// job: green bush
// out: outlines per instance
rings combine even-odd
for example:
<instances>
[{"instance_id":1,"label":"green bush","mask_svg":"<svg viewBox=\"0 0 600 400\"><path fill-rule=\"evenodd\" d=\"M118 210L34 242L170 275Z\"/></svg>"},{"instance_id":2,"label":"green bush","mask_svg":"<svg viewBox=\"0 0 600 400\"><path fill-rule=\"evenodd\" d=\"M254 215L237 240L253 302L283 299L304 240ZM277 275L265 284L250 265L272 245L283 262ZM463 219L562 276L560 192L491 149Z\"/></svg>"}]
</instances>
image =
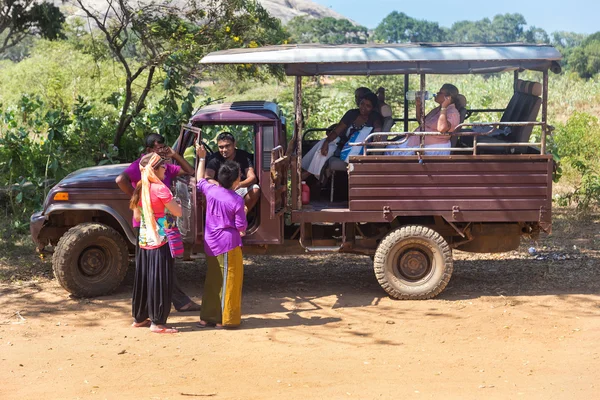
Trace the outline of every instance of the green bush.
<instances>
[{"instance_id":1,"label":"green bush","mask_svg":"<svg viewBox=\"0 0 600 400\"><path fill-rule=\"evenodd\" d=\"M564 205L576 203L578 211L585 211L592 206L600 204L600 160L598 156L600 152L600 125L598 118L585 113L575 112L566 124L558 126L550 143L550 149L559 159L563 169L571 182L575 184L575 190L559 197L559 204Z\"/></svg>"}]
</instances>

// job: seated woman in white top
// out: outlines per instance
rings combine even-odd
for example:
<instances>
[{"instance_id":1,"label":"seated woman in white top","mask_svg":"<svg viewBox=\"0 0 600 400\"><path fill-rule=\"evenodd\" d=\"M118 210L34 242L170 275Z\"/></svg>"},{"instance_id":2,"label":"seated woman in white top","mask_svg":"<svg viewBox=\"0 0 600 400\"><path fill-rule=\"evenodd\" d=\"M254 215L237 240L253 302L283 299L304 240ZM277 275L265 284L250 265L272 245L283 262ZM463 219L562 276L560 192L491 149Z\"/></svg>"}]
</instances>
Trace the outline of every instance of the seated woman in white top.
<instances>
[{"instance_id":1,"label":"seated woman in white top","mask_svg":"<svg viewBox=\"0 0 600 400\"><path fill-rule=\"evenodd\" d=\"M303 170L302 179L306 179L311 174L319 177L322 169L326 161L334 155L346 163L351 155L360 155L364 148L355 146L351 147L348 143L364 141L367 136L372 132L377 132L381 131L381 115L377 112L378 102L376 95L371 92L365 95L357 109L350 110L345 114L332 132L328 134L327 138L320 141L302 158L302 166Z\"/></svg>"}]
</instances>

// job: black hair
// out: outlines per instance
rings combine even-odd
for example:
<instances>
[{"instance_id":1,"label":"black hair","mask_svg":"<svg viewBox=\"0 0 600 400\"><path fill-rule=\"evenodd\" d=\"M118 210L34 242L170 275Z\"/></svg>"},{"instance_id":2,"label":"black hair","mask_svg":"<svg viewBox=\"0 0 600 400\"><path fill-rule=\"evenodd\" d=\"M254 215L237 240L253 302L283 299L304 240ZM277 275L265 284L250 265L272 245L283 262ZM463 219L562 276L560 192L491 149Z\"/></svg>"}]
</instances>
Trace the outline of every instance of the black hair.
<instances>
[{"instance_id":1,"label":"black hair","mask_svg":"<svg viewBox=\"0 0 600 400\"><path fill-rule=\"evenodd\" d=\"M445 90L449 93L448 94L452 99L452 104L456 104L459 93L459 91L457 87L451 84L447 83L441 87L441 90Z\"/></svg>"},{"instance_id":2,"label":"black hair","mask_svg":"<svg viewBox=\"0 0 600 400\"><path fill-rule=\"evenodd\" d=\"M156 133L152 133L145 138L145 144L146 148L153 148L155 144L156 143L161 144L165 143L165 138L161 135Z\"/></svg>"},{"instance_id":3,"label":"black hair","mask_svg":"<svg viewBox=\"0 0 600 400\"><path fill-rule=\"evenodd\" d=\"M367 93L363 98L363 100L367 100L371 103L374 110L376 110L378 106L378 99L376 95L374 93L370 92L371 93Z\"/></svg>"},{"instance_id":4,"label":"black hair","mask_svg":"<svg viewBox=\"0 0 600 400\"><path fill-rule=\"evenodd\" d=\"M233 135L231 133L227 132L221 132L217 137L217 142L222 141L229 141L235 144L235 139Z\"/></svg>"},{"instance_id":5,"label":"black hair","mask_svg":"<svg viewBox=\"0 0 600 400\"><path fill-rule=\"evenodd\" d=\"M366 87L360 87L356 89L355 88L354 96L355 94L355 99L357 106L359 105L361 100L365 97L365 94L373 92L368 88Z\"/></svg>"},{"instance_id":6,"label":"black hair","mask_svg":"<svg viewBox=\"0 0 600 400\"><path fill-rule=\"evenodd\" d=\"M240 174L240 166L237 162L230 160L226 160L219 168L217 176L217 180L220 186L227 189L231 189L235 181L239 178Z\"/></svg>"}]
</instances>

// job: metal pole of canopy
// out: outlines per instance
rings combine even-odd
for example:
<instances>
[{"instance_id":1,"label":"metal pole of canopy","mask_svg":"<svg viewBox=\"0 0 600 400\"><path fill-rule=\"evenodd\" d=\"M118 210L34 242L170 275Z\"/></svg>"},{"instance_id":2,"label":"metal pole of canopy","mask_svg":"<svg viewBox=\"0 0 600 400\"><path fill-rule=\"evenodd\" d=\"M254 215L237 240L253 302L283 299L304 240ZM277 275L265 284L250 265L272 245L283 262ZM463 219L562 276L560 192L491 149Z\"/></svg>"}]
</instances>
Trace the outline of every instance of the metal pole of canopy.
<instances>
[{"instance_id":1,"label":"metal pole of canopy","mask_svg":"<svg viewBox=\"0 0 600 400\"><path fill-rule=\"evenodd\" d=\"M406 98L406 94L409 88L409 75L405 73L404 78L404 93L403 100L404 114L403 112L404 118L404 132L408 132L409 125L408 116L408 101Z\"/></svg>"},{"instance_id":2,"label":"metal pole of canopy","mask_svg":"<svg viewBox=\"0 0 600 400\"><path fill-rule=\"evenodd\" d=\"M520 71L516 70L514 72L513 90L513 92L517 92L517 84L519 77L519 72Z\"/></svg>"},{"instance_id":3,"label":"metal pole of canopy","mask_svg":"<svg viewBox=\"0 0 600 400\"><path fill-rule=\"evenodd\" d=\"M548 132L547 129L547 116L548 94L548 71L547 69L543 71L543 82L542 105L542 130L541 145L540 154L546 154L546 137Z\"/></svg>"},{"instance_id":4,"label":"metal pole of canopy","mask_svg":"<svg viewBox=\"0 0 600 400\"><path fill-rule=\"evenodd\" d=\"M294 99L295 115L294 134L297 141L296 149L297 149L296 180L298 184L296 189L299 189L302 178L302 127L303 123L302 110L302 76L295 76L295 82ZM295 204L291 204L293 209L301 209L302 205L301 190L297 190L296 195Z\"/></svg>"},{"instance_id":5,"label":"metal pole of canopy","mask_svg":"<svg viewBox=\"0 0 600 400\"><path fill-rule=\"evenodd\" d=\"M421 74L420 77L420 88L421 104L420 108L421 116L419 119L420 129L420 131L425 131L425 96L426 78L425 74ZM421 142L421 147L424 147L424 142L425 136L421 136L420 140Z\"/></svg>"}]
</instances>

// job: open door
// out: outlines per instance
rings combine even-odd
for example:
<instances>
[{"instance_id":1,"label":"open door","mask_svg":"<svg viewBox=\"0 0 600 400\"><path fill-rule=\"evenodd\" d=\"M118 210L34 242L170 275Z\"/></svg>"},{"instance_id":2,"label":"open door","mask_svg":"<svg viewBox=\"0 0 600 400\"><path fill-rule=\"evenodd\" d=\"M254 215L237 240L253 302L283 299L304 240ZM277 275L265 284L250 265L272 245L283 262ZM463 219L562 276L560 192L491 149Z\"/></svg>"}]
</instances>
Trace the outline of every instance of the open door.
<instances>
[{"instance_id":1,"label":"open door","mask_svg":"<svg viewBox=\"0 0 600 400\"><path fill-rule=\"evenodd\" d=\"M274 219L279 217L286 211L287 201L287 174L289 163L289 157L285 155L283 147L280 145L271 150L270 177L270 189L271 193L270 202L270 219Z\"/></svg>"},{"instance_id":2,"label":"open door","mask_svg":"<svg viewBox=\"0 0 600 400\"><path fill-rule=\"evenodd\" d=\"M183 176L177 178L175 186L175 196L181 201L182 211L182 216L177 218L177 223L184 243L191 246L202 241L203 237L204 217L202 200L202 196L197 196L196 181L196 176ZM193 164L195 172L197 168L197 158L195 155L194 142L202 140L202 134L201 129L187 125L182 125L178 141L178 146L176 150L182 157L189 159L189 154L186 154L186 150L190 152L189 148L193 148L194 159Z\"/></svg>"}]
</instances>

